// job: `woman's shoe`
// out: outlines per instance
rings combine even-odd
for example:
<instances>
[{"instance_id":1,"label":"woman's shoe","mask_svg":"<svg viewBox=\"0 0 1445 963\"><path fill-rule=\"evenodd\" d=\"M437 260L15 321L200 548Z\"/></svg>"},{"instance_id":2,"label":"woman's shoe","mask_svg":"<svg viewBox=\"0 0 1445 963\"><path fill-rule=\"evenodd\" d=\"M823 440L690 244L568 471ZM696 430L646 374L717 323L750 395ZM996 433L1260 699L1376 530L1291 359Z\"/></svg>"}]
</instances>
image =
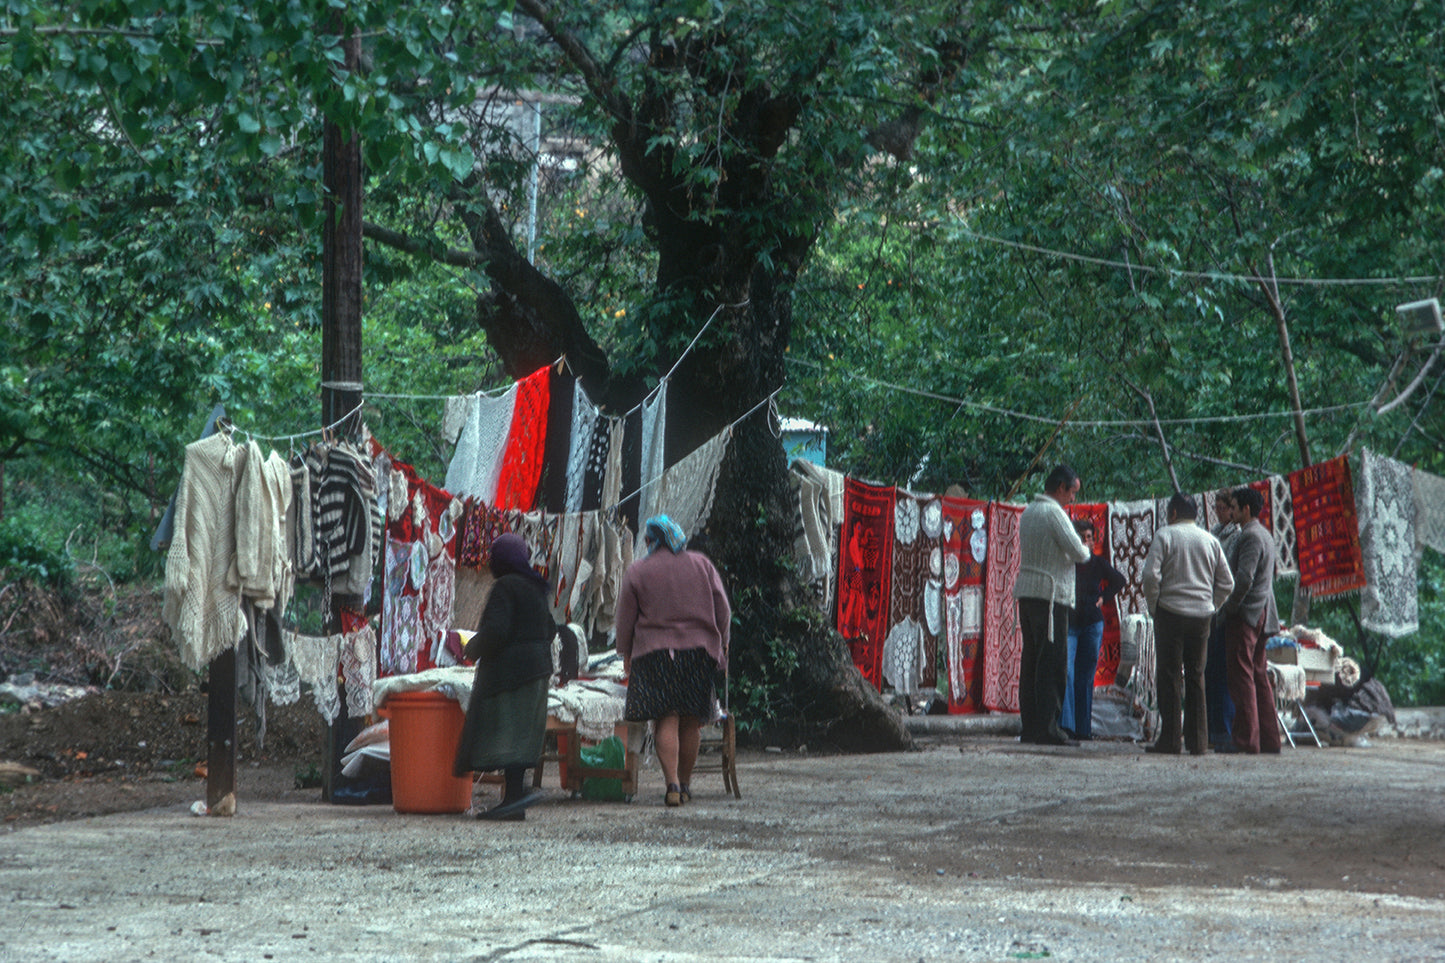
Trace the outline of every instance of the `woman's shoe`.
<instances>
[{"instance_id":1,"label":"woman's shoe","mask_svg":"<svg viewBox=\"0 0 1445 963\"><path fill-rule=\"evenodd\" d=\"M668 784L665 796L665 805L669 807L679 807L682 803L681 788L675 784Z\"/></svg>"},{"instance_id":2,"label":"woman's shoe","mask_svg":"<svg viewBox=\"0 0 1445 963\"><path fill-rule=\"evenodd\" d=\"M684 784L679 787L679 792L680 802L683 804L691 803L692 799L689 786Z\"/></svg>"}]
</instances>

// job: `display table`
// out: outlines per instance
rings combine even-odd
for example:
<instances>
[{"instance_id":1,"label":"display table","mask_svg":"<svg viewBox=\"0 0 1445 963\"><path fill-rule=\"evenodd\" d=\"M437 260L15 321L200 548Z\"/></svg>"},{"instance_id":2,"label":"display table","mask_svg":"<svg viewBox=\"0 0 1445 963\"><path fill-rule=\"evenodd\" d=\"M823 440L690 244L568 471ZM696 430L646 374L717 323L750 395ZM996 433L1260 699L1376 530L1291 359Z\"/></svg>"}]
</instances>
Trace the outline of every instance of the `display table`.
<instances>
[{"instance_id":1,"label":"display table","mask_svg":"<svg viewBox=\"0 0 1445 963\"><path fill-rule=\"evenodd\" d=\"M639 758L631 747L640 743L646 729L646 723L617 722L613 733L623 742L625 753L624 767L620 769L590 767L583 764L581 758L581 740L575 723L563 721L549 714L546 730L556 741L556 750L545 749L534 772L533 787L540 787L546 762L557 762L562 787L575 795L581 794L584 779L592 778L621 779L623 794L629 799L637 793Z\"/></svg>"}]
</instances>

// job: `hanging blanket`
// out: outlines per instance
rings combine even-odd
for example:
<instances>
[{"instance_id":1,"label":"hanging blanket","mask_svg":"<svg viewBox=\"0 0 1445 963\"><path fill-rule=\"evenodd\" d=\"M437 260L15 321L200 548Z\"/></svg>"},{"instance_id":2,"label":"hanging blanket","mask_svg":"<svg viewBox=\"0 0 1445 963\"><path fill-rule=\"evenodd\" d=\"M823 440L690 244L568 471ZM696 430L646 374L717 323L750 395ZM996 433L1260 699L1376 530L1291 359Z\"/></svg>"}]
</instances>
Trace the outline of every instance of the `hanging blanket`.
<instances>
[{"instance_id":1,"label":"hanging blanket","mask_svg":"<svg viewBox=\"0 0 1445 963\"><path fill-rule=\"evenodd\" d=\"M498 508L529 511L533 508L541 476L546 439L551 369L547 367L534 372L517 383L515 404L494 501Z\"/></svg>"},{"instance_id":2,"label":"hanging blanket","mask_svg":"<svg viewBox=\"0 0 1445 963\"><path fill-rule=\"evenodd\" d=\"M1445 552L1445 478L1415 468L1412 473L1416 513L1416 525L1415 532L1417 553L1421 548L1428 547L1438 552Z\"/></svg>"},{"instance_id":3,"label":"hanging blanket","mask_svg":"<svg viewBox=\"0 0 1445 963\"><path fill-rule=\"evenodd\" d=\"M1157 511L1154 501L1109 502L1109 547L1111 564L1123 574L1127 583L1116 599L1117 609L1120 619L1127 615L1144 613L1145 605L1143 587L1144 562L1156 528Z\"/></svg>"},{"instance_id":4,"label":"hanging blanket","mask_svg":"<svg viewBox=\"0 0 1445 963\"><path fill-rule=\"evenodd\" d=\"M984 580L983 633L984 658L983 701L986 708L993 711L1018 712L1018 688L1022 646L1017 607L1013 592L1020 565L1019 523L1024 509L1020 506L991 502L986 510L987 551Z\"/></svg>"},{"instance_id":5,"label":"hanging blanket","mask_svg":"<svg viewBox=\"0 0 1445 963\"><path fill-rule=\"evenodd\" d=\"M948 710L950 714L969 714L983 711L983 679L981 671L983 631L983 584L988 552L987 503L946 495L942 500L942 529L939 536L943 565L941 574L947 659L945 668L948 680Z\"/></svg>"},{"instance_id":6,"label":"hanging blanket","mask_svg":"<svg viewBox=\"0 0 1445 963\"><path fill-rule=\"evenodd\" d=\"M1359 488L1356 493L1362 559L1368 582L1362 590L1360 614L1361 624L1366 628L1395 638L1418 631L1418 587L1415 548L1415 514L1414 483L1410 466L1366 449L1363 453Z\"/></svg>"},{"instance_id":7,"label":"hanging blanket","mask_svg":"<svg viewBox=\"0 0 1445 963\"><path fill-rule=\"evenodd\" d=\"M1366 584L1360 548L1358 527L1351 475L1347 458L1341 456L1292 473L1288 476L1294 510L1294 523L1298 548L1301 585L1311 590L1313 596L1323 598L1358 590Z\"/></svg>"},{"instance_id":8,"label":"hanging blanket","mask_svg":"<svg viewBox=\"0 0 1445 963\"><path fill-rule=\"evenodd\" d=\"M443 486L458 497L475 496L489 503L494 501L510 430L518 390L515 383L498 397L488 397L479 393L473 396Z\"/></svg>"},{"instance_id":9,"label":"hanging blanket","mask_svg":"<svg viewBox=\"0 0 1445 963\"><path fill-rule=\"evenodd\" d=\"M701 531L709 519L719 473L731 435L730 429L725 429L665 470L656 484L649 515L666 514L682 528L689 538ZM640 538L634 548L641 551L642 545Z\"/></svg>"},{"instance_id":10,"label":"hanging blanket","mask_svg":"<svg viewBox=\"0 0 1445 963\"><path fill-rule=\"evenodd\" d=\"M819 611L827 612L832 606L833 582L836 571L834 557L837 547L837 517L832 514L828 482L823 469L804 459L797 459L790 465L789 480L798 495L799 505L794 546L794 554L802 578L812 588Z\"/></svg>"},{"instance_id":11,"label":"hanging blanket","mask_svg":"<svg viewBox=\"0 0 1445 963\"><path fill-rule=\"evenodd\" d=\"M639 496L639 523L659 513L658 498L665 465L665 447L667 382L663 381L656 390L650 399L644 401L642 406Z\"/></svg>"},{"instance_id":12,"label":"hanging blanket","mask_svg":"<svg viewBox=\"0 0 1445 963\"><path fill-rule=\"evenodd\" d=\"M883 646L882 659L883 678L897 691L903 693L914 693L919 687L923 654L921 625L910 616L892 626Z\"/></svg>"},{"instance_id":13,"label":"hanging blanket","mask_svg":"<svg viewBox=\"0 0 1445 963\"><path fill-rule=\"evenodd\" d=\"M1292 499L1288 480L1280 475L1271 475L1267 480L1269 491L1270 519L1269 524L1276 551L1276 577L1297 577L1299 573L1297 542L1294 528Z\"/></svg>"},{"instance_id":14,"label":"hanging blanket","mask_svg":"<svg viewBox=\"0 0 1445 963\"><path fill-rule=\"evenodd\" d=\"M915 645L922 667L909 673L907 680L912 685L936 685L935 669L937 637L926 632L923 602L931 551L938 546L938 538L925 535L921 524L924 510L929 507L941 517L941 502L937 497L897 491L894 512L894 541L892 556L889 644L885 645L885 663L893 653L896 660L906 660L909 656L896 654L898 647L906 642ZM885 677L898 691L911 692L912 688L903 688L885 665ZM900 635L900 629L907 622L910 627Z\"/></svg>"},{"instance_id":15,"label":"hanging blanket","mask_svg":"<svg viewBox=\"0 0 1445 963\"><path fill-rule=\"evenodd\" d=\"M888 629L895 492L891 486L873 486L849 477L845 482L843 529L839 554L838 605L837 628L848 642L855 663L866 680L882 690L881 666L882 648Z\"/></svg>"},{"instance_id":16,"label":"hanging blanket","mask_svg":"<svg viewBox=\"0 0 1445 963\"><path fill-rule=\"evenodd\" d=\"M606 460L606 450L594 451L594 444L599 434L597 430L600 414L579 380L574 382L571 415L571 428L566 473L566 492L564 506L566 513L583 511L590 467L595 475L596 481L591 507L596 509L601 490L601 476Z\"/></svg>"}]
</instances>

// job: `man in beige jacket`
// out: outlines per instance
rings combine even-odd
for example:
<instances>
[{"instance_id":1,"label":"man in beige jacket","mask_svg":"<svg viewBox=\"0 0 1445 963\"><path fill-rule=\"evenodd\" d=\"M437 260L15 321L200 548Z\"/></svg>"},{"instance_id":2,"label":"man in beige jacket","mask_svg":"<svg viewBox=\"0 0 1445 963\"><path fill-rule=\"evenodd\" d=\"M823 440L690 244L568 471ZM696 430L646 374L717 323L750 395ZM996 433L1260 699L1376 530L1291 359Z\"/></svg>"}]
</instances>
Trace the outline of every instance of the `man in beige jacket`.
<instances>
[{"instance_id":1,"label":"man in beige jacket","mask_svg":"<svg viewBox=\"0 0 1445 963\"><path fill-rule=\"evenodd\" d=\"M1022 648L1018 691L1022 742L1046 745L1078 745L1061 731L1058 723L1067 675L1067 637L1069 614L1075 602L1075 565L1088 559L1090 554L1063 508L1074 502L1082 482L1070 466L1061 464L1046 477L1044 494L1037 495L1020 517L1020 567L1013 594L1017 601Z\"/></svg>"},{"instance_id":2,"label":"man in beige jacket","mask_svg":"<svg viewBox=\"0 0 1445 963\"><path fill-rule=\"evenodd\" d=\"M1220 541L1196 523L1197 508L1192 498L1176 492L1168 503L1167 525L1155 534L1144 563L1143 588L1146 604L1155 624L1157 683L1160 729L1157 739L1147 752L1178 755L1181 751L1181 682L1183 694L1183 743L1192 755L1203 755L1209 746L1205 693L1205 663L1213 615L1224 604L1235 584Z\"/></svg>"}]
</instances>

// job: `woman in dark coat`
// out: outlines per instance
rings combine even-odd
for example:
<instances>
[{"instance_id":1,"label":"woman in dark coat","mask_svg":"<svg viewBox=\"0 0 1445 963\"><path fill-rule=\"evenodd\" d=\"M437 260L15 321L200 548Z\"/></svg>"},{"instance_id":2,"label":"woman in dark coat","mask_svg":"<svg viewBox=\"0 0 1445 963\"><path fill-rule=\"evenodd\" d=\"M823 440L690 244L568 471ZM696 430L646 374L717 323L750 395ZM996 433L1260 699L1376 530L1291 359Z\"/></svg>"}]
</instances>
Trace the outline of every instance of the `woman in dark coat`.
<instances>
[{"instance_id":1,"label":"woman in dark coat","mask_svg":"<svg viewBox=\"0 0 1445 963\"><path fill-rule=\"evenodd\" d=\"M531 567L529 549L520 537L509 532L497 538L492 546L490 568L496 578L476 632L466 647L465 656L476 661L476 673L461 740L454 766L455 774L503 770L504 795L497 807L477 813L479 819L524 820L526 806L535 799L523 786L524 770L536 766L542 754L546 721L549 679L552 673L551 644L556 628L546 602L546 580Z\"/></svg>"}]
</instances>

